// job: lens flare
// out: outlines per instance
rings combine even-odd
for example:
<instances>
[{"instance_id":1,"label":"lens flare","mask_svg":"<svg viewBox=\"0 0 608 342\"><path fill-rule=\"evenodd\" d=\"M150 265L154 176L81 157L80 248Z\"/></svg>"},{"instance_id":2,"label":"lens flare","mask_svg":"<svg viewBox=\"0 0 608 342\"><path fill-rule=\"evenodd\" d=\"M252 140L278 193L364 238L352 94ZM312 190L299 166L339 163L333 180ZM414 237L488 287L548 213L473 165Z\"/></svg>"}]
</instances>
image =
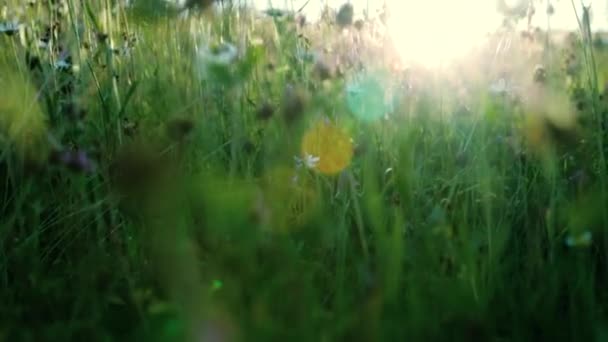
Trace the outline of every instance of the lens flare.
<instances>
[{"instance_id":1,"label":"lens flare","mask_svg":"<svg viewBox=\"0 0 608 342\"><path fill-rule=\"evenodd\" d=\"M391 93L388 88L388 77L381 74L369 74L359 76L359 78L352 81L346 88L346 100L349 110L359 119L363 121L373 121L384 117L392 108L392 102Z\"/></svg>"},{"instance_id":2,"label":"lens flare","mask_svg":"<svg viewBox=\"0 0 608 342\"><path fill-rule=\"evenodd\" d=\"M423 65L429 67L437 67L463 57L478 44L482 43L486 33L496 26L497 18L493 1L467 0L463 1L429 0L422 1L390 1L391 16L388 22L389 31L398 53L404 62Z\"/></svg>"},{"instance_id":3,"label":"lens flare","mask_svg":"<svg viewBox=\"0 0 608 342\"><path fill-rule=\"evenodd\" d=\"M339 173L350 165L353 155L353 144L350 138L344 131L328 120L321 119L313 124L303 137L301 148L301 152L304 159L308 156L312 156L319 159L312 168L324 174L331 175Z\"/></svg>"}]
</instances>

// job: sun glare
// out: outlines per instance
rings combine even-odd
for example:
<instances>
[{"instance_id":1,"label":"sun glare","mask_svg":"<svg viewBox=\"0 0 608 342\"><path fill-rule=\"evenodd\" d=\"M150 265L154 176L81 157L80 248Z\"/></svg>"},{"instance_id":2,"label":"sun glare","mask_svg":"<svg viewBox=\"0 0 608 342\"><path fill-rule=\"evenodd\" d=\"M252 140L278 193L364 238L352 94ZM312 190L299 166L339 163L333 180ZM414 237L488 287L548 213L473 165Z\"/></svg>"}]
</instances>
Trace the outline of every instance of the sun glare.
<instances>
[{"instance_id":1,"label":"sun glare","mask_svg":"<svg viewBox=\"0 0 608 342\"><path fill-rule=\"evenodd\" d=\"M393 41L400 56L405 63L413 63L436 67L462 57L474 47L482 42L485 34L496 27L498 18L493 1L483 0L464 0L460 1L448 0L428 0L414 1L394 0L389 3L390 15L388 25Z\"/></svg>"}]
</instances>

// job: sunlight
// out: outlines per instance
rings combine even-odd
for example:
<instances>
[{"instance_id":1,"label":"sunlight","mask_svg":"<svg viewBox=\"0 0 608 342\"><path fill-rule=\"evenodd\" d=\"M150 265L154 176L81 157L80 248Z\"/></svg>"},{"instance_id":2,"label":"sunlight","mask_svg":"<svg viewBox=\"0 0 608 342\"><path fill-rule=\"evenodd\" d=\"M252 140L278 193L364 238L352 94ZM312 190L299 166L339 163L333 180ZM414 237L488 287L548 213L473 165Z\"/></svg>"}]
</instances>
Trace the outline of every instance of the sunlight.
<instances>
[{"instance_id":1,"label":"sunlight","mask_svg":"<svg viewBox=\"0 0 608 342\"><path fill-rule=\"evenodd\" d=\"M434 67L447 63L463 56L475 46L483 41L485 34L495 28L501 19L496 12L493 1L481 0L465 0L461 1L443 0L407 1L394 0L389 3L391 14L388 24L390 33L403 62L421 64L425 66Z\"/></svg>"}]
</instances>

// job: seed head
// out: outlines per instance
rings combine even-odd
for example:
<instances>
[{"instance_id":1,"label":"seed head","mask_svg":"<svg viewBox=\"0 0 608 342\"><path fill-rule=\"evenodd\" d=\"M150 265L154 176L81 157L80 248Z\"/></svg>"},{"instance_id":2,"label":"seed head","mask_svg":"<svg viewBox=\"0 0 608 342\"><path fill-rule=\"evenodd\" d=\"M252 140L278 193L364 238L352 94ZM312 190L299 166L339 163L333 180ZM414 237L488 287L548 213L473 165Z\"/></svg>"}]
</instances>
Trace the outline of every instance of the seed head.
<instances>
[{"instance_id":1,"label":"seed head","mask_svg":"<svg viewBox=\"0 0 608 342\"><path fill-rule=\"evenodd\" d=\"M336 23L341 27L345 27L350 26L353 22L354 10L353 5L349 3L344 3L340 8L337 14L336 19Z\"/></svg>"},{"instance_id":2,"label":"seed head","mask_svg":"<svg viewBox=\"0 0 608 342\"><path fill-rule=\"evenodd\" d=\"M109 37L110 36L106 33L102 32L98 32L96 35L97 41L102 44L106 43Z\"/></svg>"},{"instance_id":3,"label":"seed head","mask_svg":"<svg viewBox=\"0 0 608 342\"><path fill-rule=\"evenodd\" d=\"M299 27L302 28L303 28L305 25L306 27L307 19L305 15L300 15L296 18Z\"/></svg>"},{"instance_id":4,"label":"seed head","mask_svg":"<svg viewBox=\"0 0 608 342\"><path fill-rule=\"evenodd\" d=\"M180 141L184 139L193 131L195 124L191 119L185 118L176 118L172 120L167 124L167 130L168 136L172 139L176 141Z\"/></svg>"},{"instance_id":5,"label":"seed head","mask_svg":"<svg viewBox=\"0 0 608 342\"><path fill-rule=\"evenodd\" d=\"M321 81L323 81L329 79L333 77L333 72L330 66L321 60L318 60L315 64L314 68L314 72L316 76L318 76Z\"/></svg>"},{"instance_id":6,"label":"seed head","mask_svg":"<svg viewBox=\"0 0 608 342\"><path fill-rule=\"evenodd\" d=\"M363 29L364 25L364 21L360 19L359 19L354 22L354 26L357 30L361 31Z\"/></svg>"},{"instance_id":7,"label":"seed head","mask_svg":"<svg viewBox=\"0 0 608 342\"><path fill-rule=\"evenodd\" d=\"M299 88L295 88L294 86L288 86L285 91L283 99L282 109L283 115L285 119L288 123L292 123L301 117L304 111L308 101L308 94L303 90Z\"/></svg>"},{"instance_id":8,"label":"seed head","mask_svg":"<svg viewBox=\"0 0 608 342\"><path fill-rule=\"evenodd\" d=\"M535 67L533 79L537 83L543 83L546 81L547 75L546 70L543 65L538 65Z\"/></svg>"},{"instance_id":9,"label":"seed head","mask_svg":"<svg viewBox=\"0 0 608 342\"><path fill-rule=\"evenodd\" d=\"M268 120L273 116L274 112L274 107L269 102L265 102L258 108L257 112L256 117L259 120L264 121Z\"/></svg>"}]
</instances>

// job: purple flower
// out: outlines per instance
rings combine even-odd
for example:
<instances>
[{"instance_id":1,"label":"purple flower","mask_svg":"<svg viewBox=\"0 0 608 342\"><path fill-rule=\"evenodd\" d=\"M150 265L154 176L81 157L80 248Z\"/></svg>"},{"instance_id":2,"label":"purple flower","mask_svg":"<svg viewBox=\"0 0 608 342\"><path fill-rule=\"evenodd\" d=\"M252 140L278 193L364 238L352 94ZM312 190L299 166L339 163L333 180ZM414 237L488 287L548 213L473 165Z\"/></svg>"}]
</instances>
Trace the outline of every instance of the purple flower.
<instances>
[{"instance_id":1,"label":"purple flower","mask_svg":"<svg viewBox=\"0 0 608 342\"><path fill-rule=\"evenodd\" d=\"M58 162L75 172L84 172L86 173L93 172L95 168L93 161L89 157L85 151L81 150L65 150L58 153L57 158Z\"/></svg>"}]
</instances>

